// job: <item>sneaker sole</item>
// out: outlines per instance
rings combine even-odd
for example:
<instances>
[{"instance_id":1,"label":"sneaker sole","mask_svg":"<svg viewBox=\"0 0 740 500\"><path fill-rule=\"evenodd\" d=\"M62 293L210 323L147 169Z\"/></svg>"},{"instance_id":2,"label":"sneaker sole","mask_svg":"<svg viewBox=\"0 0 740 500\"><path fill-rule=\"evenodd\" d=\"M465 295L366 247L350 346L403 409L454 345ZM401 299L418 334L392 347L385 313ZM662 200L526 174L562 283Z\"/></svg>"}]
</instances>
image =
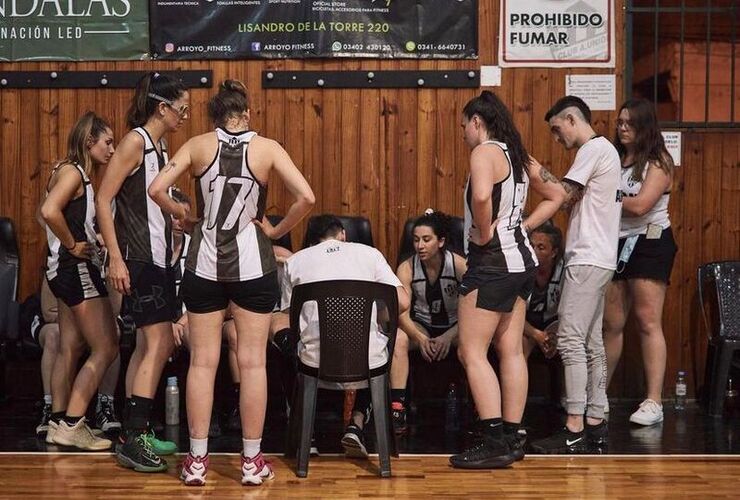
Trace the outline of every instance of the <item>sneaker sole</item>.
<instances>
[{"instance_id":1,"label":"sneaker sole","mask_svg":"<svg viewBox=\"0 0 740 500\"><path fill-rule=\"evenodd\" d=\"M80 446L70 441L60 438L56 435L54 435L52 440L53 444L75 448L88 451L106 451L111 449L113 444L112 442L108 441L108 444L102 443L98 445L86 447Z\"/></svg>"},{"instance_id":2,"label":"sneaker sole","mask_svg":"<svg viewBox=\"0 0 740 500\"><path fill-rule=\"evenodd\" d=\"M162 449L154 447L152 447L152 451L156 454L160 456L166 456L175 454L177 452L177 448L171 449Z\"/></svg>"},{"instance_id":3,"label":"sneaker sole","mask_svg":"<svg viewBox=\"0 0 740 500\"><path fill-rule=\"evenodd\" d=\"M167 470L167 465L168 464L164 463L160 466L155 467L145 466L134 461L119 452L116 455L117 461L120 465L126 468L132 469L137 472L147 473L151 473L162 472Z\"/></svg>"},{"instance_id":4,"label":"sneaker sole","mask_svg":"<svg viewBox=\"0 0 740 500\"><path fill-rule=\"evenodd\" d=\"M267 477L256 476L242 477L241 484L245 486L258 486L264 483L264 482L273 480L275 476L274 472L270 472L270 473Z\"/></svg>"},{"instance_id":5,"label":"sneaker sole","mask_svg":"<svg viewBox=\"0 0 740 500\"><path fill-rule=\"evenodd\" d=\"M531 449L540 454L574 454L585 453L587 450L587 443L585 442L576 446L566 446L558 448L552 449L547 449L539 447L534 444Z\"/></svg>"},{"instance_id":6,"label":"sneaker sole","mask_svg":"<svg viewBox=\"0 0 740 500\"><path fill-rule=\"evenodd\" d=\"M366 447L360 442L358 438L351 434L347 434L341 438L341 443L344 449L345 455L350 458L368 458L368 453Z\"/></svg>"},{"instance_id":7,"label":"sneaker sole","mask_svg":"<svg viewBox=\"0 0 740 500\"><path fill-rule=\"evenodd\" d=\"M494 469L505 468L513 464L517 460L513 454L506 454L508 455L499 456L492 458L475 462L458 462L450 458L450 463L454 468L467 469Z\"/></svg>"},{"instance_id":8,"label":"sneaker sole","mask_svg":"<svg viewBox=\"0 0 740 500\"><path fill-rule=\"evenodd\" d=\"M180 478L186 486L204 486L206 481L205 476L201 477L197 476L189 476L181 474Z\"/></svg>"},{"instance_id":9,"label":"sneaker sole","mask_svg":"<svg viewBox=\"0 0 740 500\"><path fill-rule=\"evenodd\" d=\"M653 420L641 419L643 418L631 416L629 420L632 423L644 426L649 426L657 424L661 422L663 422L664 418L662 414L659 419Z\"/></svg>"}]
</instances>

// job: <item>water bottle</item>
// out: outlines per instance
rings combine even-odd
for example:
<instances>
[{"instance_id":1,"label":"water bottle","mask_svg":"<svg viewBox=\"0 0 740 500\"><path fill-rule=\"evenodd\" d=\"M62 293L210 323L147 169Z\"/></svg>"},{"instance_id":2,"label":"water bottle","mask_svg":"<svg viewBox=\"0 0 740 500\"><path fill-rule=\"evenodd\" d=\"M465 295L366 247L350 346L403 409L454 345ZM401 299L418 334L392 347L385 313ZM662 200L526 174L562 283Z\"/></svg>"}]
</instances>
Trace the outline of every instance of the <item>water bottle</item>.
<instances>
[{"instance_id":1,"label":"water bottle","mask_svg":"<svg viewBox=\"0 0 740 500\"><path fill-rule=\"evenodd\" d=\"M675 394L674 409L679 410L685 410L687 389L685 377L687 373L683 371L679 371L677 377L675 388Z\"/></svg>"},{"instance_id":2,"label":"water bottle","mask_svg":"<svg viewBox=\"0 0 740 500\"><path fill-rule=\"evenodd\" d=\"M177 377L167 377L167 384L165 392L165 421L166 425L179 425L179 389L177 383Z\"/></svg>"},{"instance_id":3,"label":"water bottle","mask_svg":"<svg viewBox=\"0 0 740 500\"><path fill-rule=\"evenodd\" d=\"M459 404L457 394L456 383L450 383L446 398L445 427L445 431L455 431L459 430Z\"/></svg>"},{"instance_id":4,"label":"water bottle","mask_svg":"<svg viewBox=\"0 0 740 500\"><path fill-rule=\"evenodd\" d=\"M728 416L733 417L740 409L740 391L733 388L733 383L732 378L728 378L728 387L725 396L725 411Z\"/></svg>"}]
</instances>

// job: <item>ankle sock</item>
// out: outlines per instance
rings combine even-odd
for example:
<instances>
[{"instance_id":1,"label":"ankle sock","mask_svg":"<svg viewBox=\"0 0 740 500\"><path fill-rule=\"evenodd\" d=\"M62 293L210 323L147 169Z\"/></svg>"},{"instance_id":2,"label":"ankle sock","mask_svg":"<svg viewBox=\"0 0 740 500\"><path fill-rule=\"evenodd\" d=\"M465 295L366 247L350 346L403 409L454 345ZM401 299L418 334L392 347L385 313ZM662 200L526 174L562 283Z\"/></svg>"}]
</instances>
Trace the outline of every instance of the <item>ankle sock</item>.
<instances>
[{"instance_id":1,"label":"ankle sock","mask_svg":"<svg viewBox=\"0 0 740 500\"><path fill-rule=\"evenodd\" d=\"M124 423L124 427L127 432L136 434L144 432L147 430L153 402L153 399L132 395L132 397L127 400L126 408L128 411L128 419Z\"/></svg>"},{"instance_id":2,"label":"ankle sock","mask_svg":"<svg viewBox=\"0 0 740 500\"><path fill-rule=\"evenodd\" d=\"M61 423L60 422L64 417L66 413L66 409L62 411L56 412L51 413L50 420L51 421L57 424Z\"/></svg>"},{"instance_id":3,"label":"ankle sock","mask_svg":"<svg viewBox=\"0 0 740 500\"><path fill-rule=\"evenodd\" d=\"M404 388L402 389L391 389L391 398L392 402L400 402L405 408L406 396L406 389Z\"/></svg>"},{"instance_id":4,"label":"ankle sock","mask_svg":"<svg viewBox=\"0 0 740 500\"><path fill-rule=\"evenodd\" d=\"M52 403L52 396L49 394L45 394L44 397L44 404L47 405L51 405Z\"/></svg>"},{"instance_id":5,"label":"ankle sock","mask_svg":"<svg viewBox=\"0 0 740 500\"><path fill-rule=\"evenodd\" d=\"M511 422L503 421L503 433L506 435L516 435L520 427L520 423L515 423Z\"/></svg>"},{"instance_id":6,"label":"ankle sock","mask_svg":"<svg viewBox=\"0 0 740 500\"><path fill-rule=\"evenodd\" d=\"M208 438L198 439L190 438L190 453L193 457L200 458L205 457L208 452Z\"/></svg>"},{"instance_id":7,"label":"ankle sock","mask_svg":"<svg viewBox=\"0 0 740 500\"><path fill-rule=\"evenodd\" d=\"M71 427L76 425L83 417L81 416L71 416L65 415L62 419L63 421L67 423L67 425Z\"/></svg>"},{"instance_id":8,"label":"ankle sock","mask_svg":"<svg viewBox=\"0 0 740 500\"><path fill-rule=\"evenodd\" d=\"M242 438L243 446L243 455L248 458L252 458L260 453L261 438L257 439L246 439Z\"/></svg>"},{"instance_id":9,"label":"ankle sock","mask_svg":"<svg viewBox=\"0 0 740 500\"><path fill-rule=\"evenodd\" d=\"M480 427L485 435L492 438L499 439L503 438L503 425L502 418L493 418L489 419L480 419Z\"/></svg>"}]
</instances>

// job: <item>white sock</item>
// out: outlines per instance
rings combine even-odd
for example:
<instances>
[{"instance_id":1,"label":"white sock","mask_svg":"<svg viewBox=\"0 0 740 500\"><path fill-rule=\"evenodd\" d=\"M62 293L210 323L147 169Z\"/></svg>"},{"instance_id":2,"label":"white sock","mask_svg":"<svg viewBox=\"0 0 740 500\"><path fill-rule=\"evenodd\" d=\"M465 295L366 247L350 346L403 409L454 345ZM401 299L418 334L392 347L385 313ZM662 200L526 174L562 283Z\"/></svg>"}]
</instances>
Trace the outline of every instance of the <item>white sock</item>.
<instances>
[{"instance_id":1,"label":"white sock","mask_svg":"<svg viewBox=\"0 0 740 500\"><path fill-rule=\"evenodd\" d=\"M51 405L52 403L52 396L49 394L45 394L44 397L44 401L45 405Z\"/></svg>"},{"instance_id":2,"label":"white sock","mask_svg":"<svg viewBox=\"0 0 740 500\"><path fill-rule=\"evenodd\" d=\"M243 452L244 456L248 458L252 458L259 454L260 452L261 438L257 439L242 439L243 445Z\"/></svg>"},{"instance_id":3,"label":"white sock","mask_svg":"<svg viewBox=\"0 0 740 500\"><path fill-rule=\"evenodd\" d=\"M206 456L208 452L208 438L198 439L190 438L190 454L194 457L201 458Z\"/></svg>"}]
</instances>

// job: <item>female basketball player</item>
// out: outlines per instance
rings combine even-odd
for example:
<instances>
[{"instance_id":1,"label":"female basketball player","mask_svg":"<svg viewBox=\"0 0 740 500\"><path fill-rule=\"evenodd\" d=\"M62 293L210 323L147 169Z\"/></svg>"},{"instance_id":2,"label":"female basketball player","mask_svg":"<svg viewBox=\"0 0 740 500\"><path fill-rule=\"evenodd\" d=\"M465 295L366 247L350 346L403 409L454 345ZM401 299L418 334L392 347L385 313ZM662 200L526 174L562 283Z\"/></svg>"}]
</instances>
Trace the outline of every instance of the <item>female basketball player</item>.
<instances>
[{"instance_id":1,"label":"female basketball player","mask_svg":"<svg viewBox=\"0 0 740 500\"><path fill-rule=\"evenodd\" d=\"M243 443L242 484L259 484L274 477L271 467L263 458L260 450L267 396L265 361L268 334L273 308L279 297L275 259L271 241L285 234L302 219L314 203L314 196L309 186L283 148L275 141L261 137L249 129L250 115L246 88L239 81L225 80L207 106L217 130L190 139L178 152L154 181L149 190L152 199L168 213L181 220L189 214L166 194L182 173L189 171L196 180L199 217L188 252L181 292L188 314L191 354L186 397L190 435L190 452L183 463L181 477L187 485L205 485L208 464L207 438L213 399L214 382L220 354L221 331L226 311L229 306L237 329L237 354L240 373L240 403ZM295 200L280 223L273 227L264 216L269 174L273 169L284 182Z\"/></svg>"}]
</instances>

